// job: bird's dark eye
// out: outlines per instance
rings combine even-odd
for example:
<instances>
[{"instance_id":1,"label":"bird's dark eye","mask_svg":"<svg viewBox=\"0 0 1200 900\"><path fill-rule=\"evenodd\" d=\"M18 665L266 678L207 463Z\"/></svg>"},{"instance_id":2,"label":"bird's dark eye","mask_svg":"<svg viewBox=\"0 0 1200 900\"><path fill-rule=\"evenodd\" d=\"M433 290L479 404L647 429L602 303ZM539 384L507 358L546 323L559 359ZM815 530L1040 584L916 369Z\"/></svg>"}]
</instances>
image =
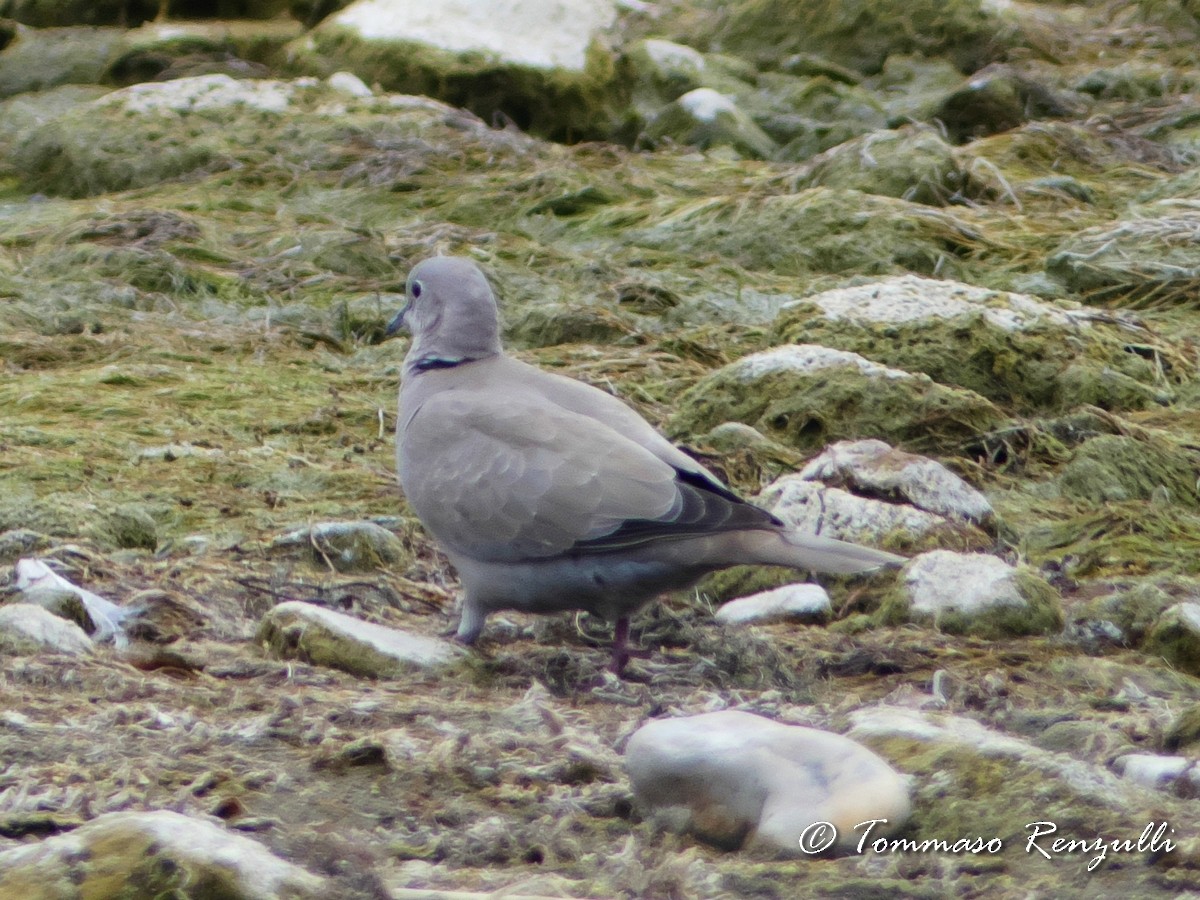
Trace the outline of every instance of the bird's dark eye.
<instances>
[{"instance_id":1,"label":"bird's dark eye","mask_svg":"<svg viewBox=\"0 0 1200 900\"><path fill-rule=\"evenodd\" d=\"M411 288L411 294L414 299L420 298L422 291L422 284L418 281L414 282Z\"/></svg>"}]
</instances>

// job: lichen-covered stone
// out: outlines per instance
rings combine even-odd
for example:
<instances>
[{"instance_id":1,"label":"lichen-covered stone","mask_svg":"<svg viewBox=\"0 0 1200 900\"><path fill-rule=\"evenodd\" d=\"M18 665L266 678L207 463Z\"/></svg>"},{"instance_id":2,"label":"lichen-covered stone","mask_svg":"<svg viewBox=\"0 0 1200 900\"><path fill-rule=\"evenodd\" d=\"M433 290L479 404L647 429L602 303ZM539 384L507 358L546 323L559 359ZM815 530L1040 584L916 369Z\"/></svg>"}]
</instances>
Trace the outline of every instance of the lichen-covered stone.
<instances>
[{"instance_id":1,"label":"lichen-covered stone","mask_svg":"<svg viewBox=\"0 0 1200 900\"><path fill-rule=\"evenodd\" d=\"M1118 629L1119 640L1133 646L1140 644L1162 613L1176 602L1172 596L1154 584L1143 583L1102 595L1074 612L1073 619L1077 621L1098 623L1109 622Z\"/></svg>"},{"instance_id":2,"label":"lichen-covered stone","mask_svg":"<svg viewBox=\"0 0 1200 900\"><path fill-rule=\"evenodd\" d=\"M270 546L273 551L300 552L317 566L330 567L339 572L369 572L403 567L409 556L403 542L392 532L372 522L364 521L352 522L323 522L289 532L274 539Z\"/></svg>"},{"instance_id":3,"label":"lichen-covered stone","mask_svg":"<svg viewBox=\"0 0 1200 900\"><path fill-rule=\"evenodd\" d=\"M159 544L158 527L153 517L146 509L134 504L124 504L99 515L91 528L92 535L100 542L119 549L136 549L155 550Z\"/></svg>"},{"instance_id":4,"label":"lichen-covered stone","mask_svg":"<svg viewBox=\"0 0 1200 900\"><path fill-rule=\"evenodd\" d=\"M291 81L263 79L235 79L221 73L136 85L109 93L29 128L13 142L11 162L22 180L39 190L81 196L161 183L190 173L221 171L237 165L278 139L279 117L286 112L293 117L291 139L278 145L279 153L311 166L322 135L347 125L342 119L351 111L385 113L397 131L418 131L415 121L438 121L453 110L428 100L409 102L397 97L361 98L310 78Z\"/></svg>"},{"instance_id":5,"label":"lichen-covered stone","mask_svg":"<svg viewBox=\"0 0 1200 900\"><path fill-rule=\"evenodd\" d=\"M950 633L963 633L995 638L1056 632L1062 627L1063 621L1058 593L1039 576L1013 567L993 556L937 550L918 556L905 565L901 576L879 610L879 620L885 624L899 624L906 621L926 623Z\"/></svg>"},{"instance_id":6,"label":"lichen-covered stone","mask_svg":"<svg viewBox=\"0 0 1200 900\"><path fill-rule=\"evenodd\" d=\"M40 606L25 602L18 602L0 606L0 655L24 655L46 651L68 654L74 656L87 654L92 651L93 642L78 625L57 616Z\"/></svg>"},{"instance_id":7,"label":"lichen-covered stone","mask_svg":"<svg viewBox=\"0 0 1200 900\"><path fill-rule=\"evenodd\" d=\"M323 895L325 880L272 854L259 842L216 825L212 821L163 810L106 813L69 832L0 853L0 895L27 900L94 897L161 896L219 897L223 900L312 900Z\"/></svg>"},{"instance_id":8,"label":"lichen-covered stone","mask_svg":"<svg viewBox=\"0 0 1200 900\"><path fill-rule=\"evenodd\" d=\"M919 508L943 516L983 524L992 519L995 513L986 497L944 466L934 460L896 450L880 440L835 443L807 463L799 474L801 478L820 481L828 486L845 486L870 496L901 499Z\"/></svg>"},{"instance_id":9,"label":"lichen-covered stone","mask_svg":"<svg viewBox=\"0 0 1200 900\"><path fill-rule=\"evenodd\" d=\"M44 29L22 29L0 52L0 99L28 92L45 90L67 84L96 84L118 51L123 32L116 28L48 28Z\"/></svg>"},{"instance_id":10,"label":"lichen-covered stone","mask_svg":"<svg viewBox=\"0 0 1200 900\"><path fill-rule=\"evenodd\" d=\"M907 821L910 809L906 781L881 758L845 737L816 729L786 725L740 711L728 710L708 714L650 721L634 733L625 750L625 766L639 804L706 841L730 850L743 847L780 855L799 855L802 836L814 823L832 822L838 831L836 845L827 849L850 849L859 838L852 828L866 819L888 819L880 834L893 832Z\"/></svg>"},{"instance_id":11,"label":"lichen-covered stone","mask_svg":"<svg viewBox=\"0 0 1200 900\"><path fill-rule=\"evenodd\" d=\"M400 0L358 0L327 19L292 47L295 58L304 69L325 76L343 68L386 89L430 96L473 111L489 120L500 114L538 135L576 140L605 137L620 124L629 87L605 36L616 20L619 5L611 0L538 0L532 3L513 0L483 5L431 6Z\"/></svg>"},{"instance_id":12,"label":"lichen-covered stone","mask_svg":"<svg viewBox=\"0 0 1200 900\"><path fill-rule=\"evenodd\" d=\"M1200 704L1194 704L1180 712L1167 728L1163 743L1164 749L1170 752L1192 748L1200 742Z\"/></svg>"},{"instance_id":13,"label":"lichen-covered stone","mask_svg":"<svg viewBox=\"0 0 1200 900\"><path fill-rule=\"evenodd\" d=\"M975 190L970 183L969 175L959 162L952 148L934 130L919 128L876 131L844 142L811 160L798 182L800 186L858 190L870 194L883 195L935 206L943 206L972 196Z\"/></svg>"},{"instance_id":14,"label":"lichen-covered stone","mask_svg":"<svg viewBox=\"0 0 1200 900\"><path fill-rule=\"evenodd\" d=\"M946 546L962 550L985 547L992 543L985 533L965 522L906 503L896 503L868 496L860 496L838 487L829 487L800 475L785 475L773 482L759 495L757 502L769 509L791 527L807 533L818 532L824 536L903 549Z\"/></svg>"},{"instance_id":15,"label":"lichen-covered stone","mask_svg":"<svg viewBox=\"0 0 1200 900\"><path fill-rule=\"evenodd\" d=\"M1200 675L1200 602L1183 602L1171 606L1160 615L1143 644L1142 649L1146 652L1164 659L1181 670L1193 675Z\"/></svg>"},{"instance_id":16,"label":"lichen-covered stone","mask_svg":"<svg viewBox=\"0 0 1200 900\"><path fill-rule=\"evenodd\" d=\"M277 658L297 658L316 664L340 669L365 677L392 677L417 670L441 668L459 659L465 651L450 642L372 623L311 604L298 601L288 601L273 607L263 618L258 629L258 640Z\"/></svg>"},{"instance_id":17,"label":"lichen-covered stone","mask_svg":"<svg viewBox=\"0 0 1200 900\"><path fill-rule=\"evenodd\" d=\"M856 354L815 345L787 345L747 356L710 374L681 396L668 426L673 434L700 434L724 422L737 421L751 425L770 438L803 449L817 449L834 440L873 437L916 448L933 449L961 444L962 439L997 426L1005 416L984 398L972 392L945 387L926 377L879 365Z\"/></svg>"},{"instance_id":18,"label":"lichen-covered stone","mask_svg":"<svg viewBox=\"0 0 1200 900\"><path fill-rule=\"evenodd\" d=\"M888 706L876 706L852 712L849 736L892 758L903 758L906 770L917 776L916 803L923 813L906 835L915 841L947 839L947 835L1001 837L1007 852L1024 847L1033 822L1054 822L1058 830L1042 843L1061 837L1080 838L1096 834L1128 836L1135 840L1147 824L1144 792L1107 769L1104 764L1081 760L1068 753L1050 751L964 715L943 714ZM1078 853L1056 857L1056 862L1076 862L1083 867L1095 854ZM1132 858L1148 859L1148 852Z\"/></svg>"},{"instance_id":19,"label":"lichen-covered stone","mask_svg":"<svg viewBox=\"0 0 1200 900\"><path fill-rule=\"evenodd\" d=\"M710 88L697 88L681 96L662 109L647 125L640 140L650 146L658 146L668 141L700 148L727 147L749 158L769 158L777 148L773 141L733 99Z\"/></svg>"},{"instance_id":20,"label":"lichen-covered stone","mask_svg":"<svg viewBox=\"0 0 1200 900\"><path fill-rule=\"evenodd\" d=\"M1016 403L1020 408L1045 407L1064 409L1092 403L1107 408L1140 408L1165 402L1173 396L1172 384L1190 376L1194 366L1169 343L1157 341L1118 319L1097 320L1089 311L1050 305L1026 295L986 289L962 283L907 275L814 294L782 310L772 330L778 340L820 344L859 353L882 363L929 375L933 380L970 389L994 401ZM1130 341L1144 338L1161 353L1160 362L1129 352Z\"/></svg>"},{"instance_id":21,"label":"lichen-covered stone","mask_svg":"<svg viewBox=\"0 0 1200 900\"><path fill-rule=\"evenodd\" d=\"M972 71L989 62L1018 40L1016 22L999 7L970 0L937 3L926 0L914 3L825 0L801 5L781 0L750 0L734 5L717 34L725 47L759 61L765 68L791 54L810 51L864 72L877 71L889 55L918 53L952 59L961 70Z\"/></svg>"},{"instance_id":22,"label":"lichen-covered stone","mask_svg":"<svg viewBox=\"0 0 1200 900\"><path fill-rule=\"evenodd\" d=\"M1097 503L1151 500L1193 507L1200 503L1197 479L1200 468L1188 453L1162 440L1140 440L1132 436L1116 435L1101 435L1086 441L1074 451L1059 475L1059 483L1063 494L1074 499Z\"/></svg>"}]
</instances>

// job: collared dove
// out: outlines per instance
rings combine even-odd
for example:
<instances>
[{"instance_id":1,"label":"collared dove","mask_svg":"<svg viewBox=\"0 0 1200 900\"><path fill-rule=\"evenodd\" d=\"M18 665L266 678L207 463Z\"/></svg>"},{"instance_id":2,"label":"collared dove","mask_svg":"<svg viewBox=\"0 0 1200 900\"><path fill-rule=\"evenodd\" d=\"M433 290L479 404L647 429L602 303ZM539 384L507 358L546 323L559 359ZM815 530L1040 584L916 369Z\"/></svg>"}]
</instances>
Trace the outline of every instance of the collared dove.
<instances>
[{"instance_id":1,"label":"collared dove","mask_svg":"<svg viewBox=\"0 0 1200 900\"><path fill-rule=\"evenodd\" d=\"M788 529L770 513L741 499L617 398L593 387L507 357L501 346L495 297L480 268L464 258L436 257L420 262L408 276L406 304L389 325L389 335L405 326L414 337L404 363L397 427L398 477L409 503L455 567L464 587L457 639L469 645L478 637L489 613L503 609L540 613L582 609L616 622L612 667L619 675L629 655L626 645L629 616L659 593L687 588L712 571L739 564L781 565L832 573L856 573L903 562L902 556Z\"/></svg>"}]
</instances>

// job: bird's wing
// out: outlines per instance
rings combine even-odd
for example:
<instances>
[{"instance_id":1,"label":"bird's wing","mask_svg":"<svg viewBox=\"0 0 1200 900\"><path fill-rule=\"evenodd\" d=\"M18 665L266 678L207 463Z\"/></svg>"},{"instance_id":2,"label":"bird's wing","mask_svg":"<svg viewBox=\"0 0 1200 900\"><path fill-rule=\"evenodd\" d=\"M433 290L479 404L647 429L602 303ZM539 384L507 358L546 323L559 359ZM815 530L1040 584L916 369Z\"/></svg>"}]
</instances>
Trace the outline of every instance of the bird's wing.
<instances>
[{"instance_id":1,"label":"bird's wing","mask_svg":"<svg viewBox=\"0 0 1200 900\"><path fill-rule=\"evenodd\" d=\"M431 533L450 549L475 559L495 561L540 558L569 553L601 553L655 541L743 528L772 527L775 519L700 475L679 469L604 422L548 402L544 396L496 386L482 390L437 392L427 398L404 426L399 448L401 481L411 503Z\"/></svg>"}]
</instances>

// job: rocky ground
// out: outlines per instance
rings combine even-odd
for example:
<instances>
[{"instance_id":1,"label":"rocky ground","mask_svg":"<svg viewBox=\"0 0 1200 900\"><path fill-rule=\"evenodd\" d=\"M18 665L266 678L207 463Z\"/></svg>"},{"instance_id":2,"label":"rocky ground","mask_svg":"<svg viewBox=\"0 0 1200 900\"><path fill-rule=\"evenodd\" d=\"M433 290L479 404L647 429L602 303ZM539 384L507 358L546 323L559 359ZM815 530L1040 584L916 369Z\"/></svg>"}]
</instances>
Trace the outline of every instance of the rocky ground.
<instances>
[{"instance_id":1,"label":"rocky ground","mask_svg":"<svg viewBox=\"0 0 1200 900\"><path fill-rule=\"evenodd\" d=\"M1200 890L1200 389L1200 123L1195 106L1200 12L1193 3L548 3L547 59L500 57L371 34L363 18L320 20L336 6L265 4L261 20L199 21L188 4L168 4L167 27L139 4L43 4L0 2L0 106L0 560L6 580L0 642L0 895L77 897L79 858L101 859L94 896L526 896L559 897L1182 896ZM822 581L830 601L803 618L755 625L713 614L723 601L795 580L795 573L733 570L640 613L633 635L649 651L620 682L603 676L609 628L586 617L495 616L476 650L400 664L353 641L323 640L295 600L428 639L453 629L455 576L409 512L395 484L391 429L405 339L384 339L411 264L439 251L473 256L501 297L507 343L519 357L616 393L745 493L810 524L920 559L901 572ZM730 709L847 735L908 776L913 810L900 835L915 840L1000 839L1002 852L864 852L788 859L675 833L635 798L621 753L648 719ZM1083 843L1133 841L1160 822L1175 846L1037 853L1025 844L1036 821ZM233 836L241 874L213 882L186 854ZM987 556L986 588L949 591L962 553ZM23 580L18 560L39 560L94 598Z\"/></svg>"}]
</instances>

